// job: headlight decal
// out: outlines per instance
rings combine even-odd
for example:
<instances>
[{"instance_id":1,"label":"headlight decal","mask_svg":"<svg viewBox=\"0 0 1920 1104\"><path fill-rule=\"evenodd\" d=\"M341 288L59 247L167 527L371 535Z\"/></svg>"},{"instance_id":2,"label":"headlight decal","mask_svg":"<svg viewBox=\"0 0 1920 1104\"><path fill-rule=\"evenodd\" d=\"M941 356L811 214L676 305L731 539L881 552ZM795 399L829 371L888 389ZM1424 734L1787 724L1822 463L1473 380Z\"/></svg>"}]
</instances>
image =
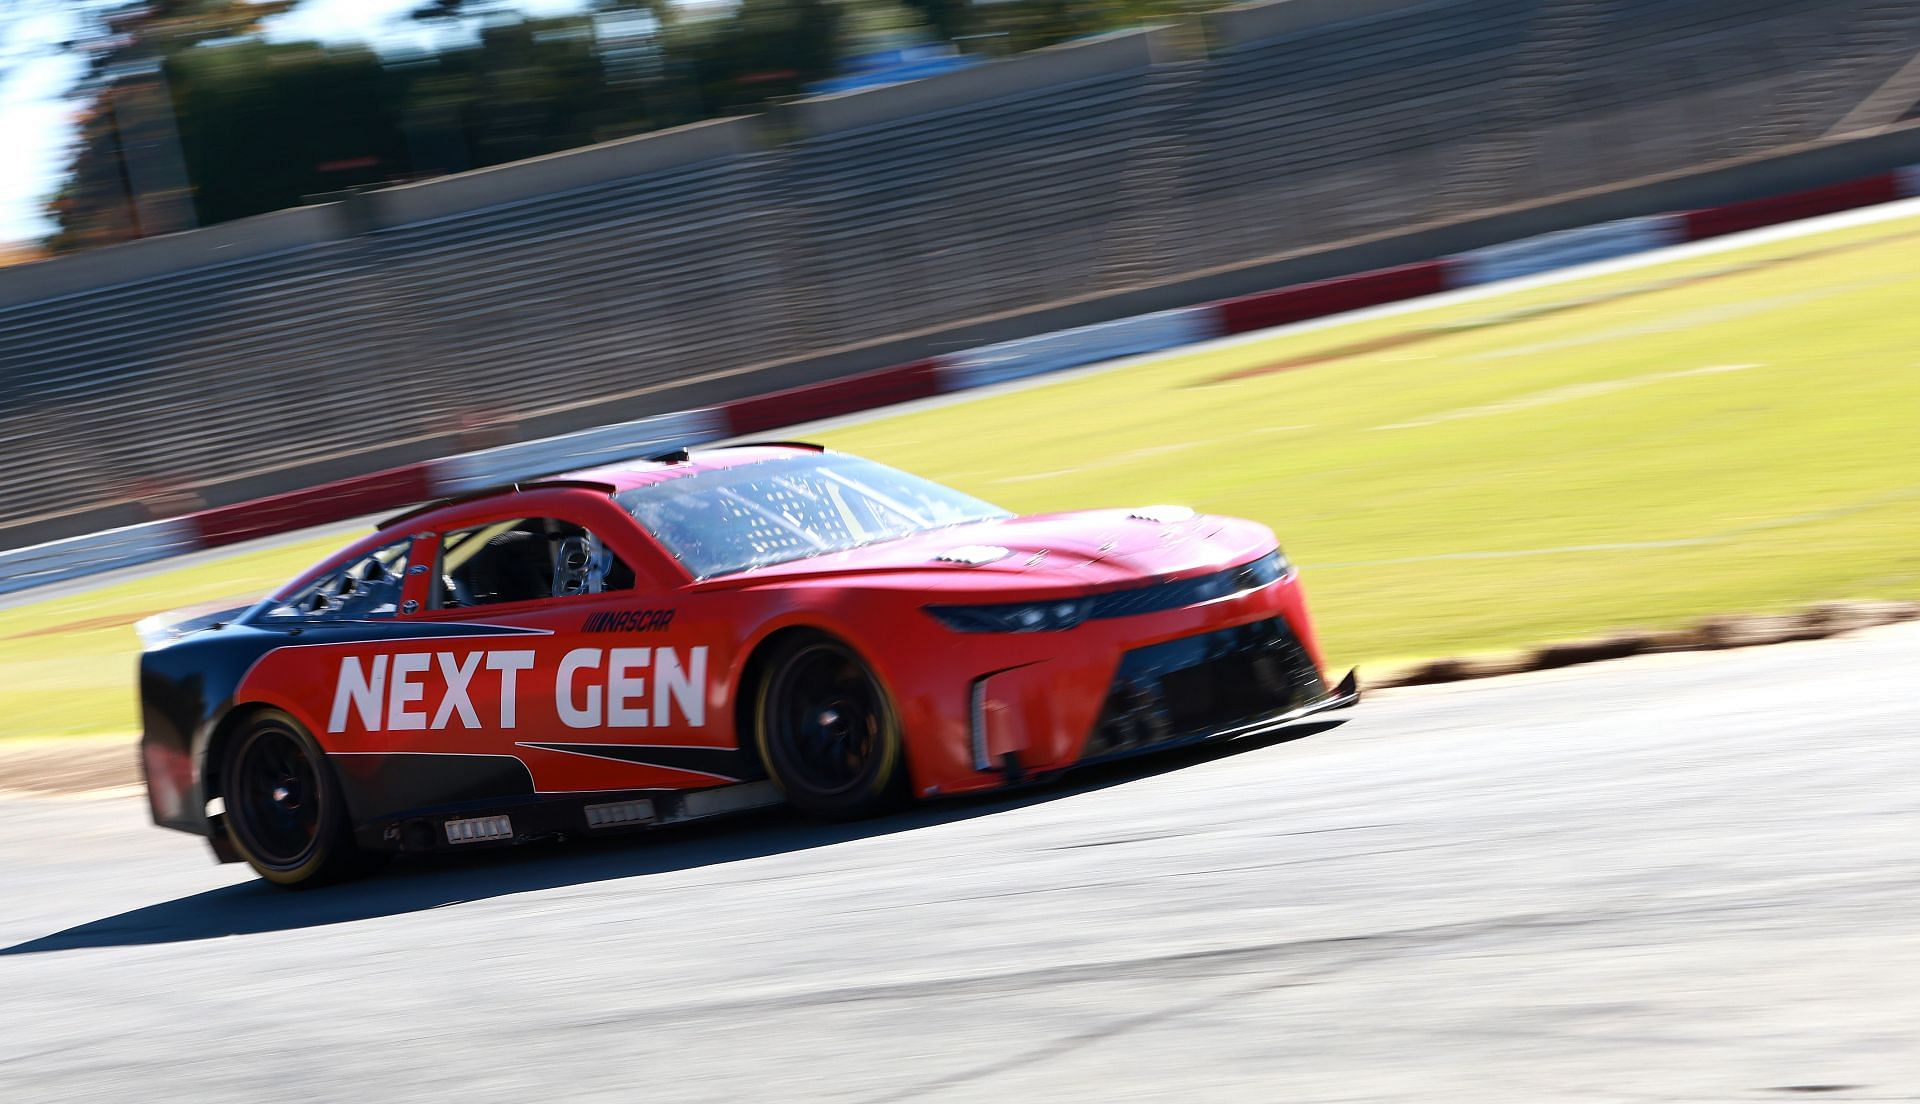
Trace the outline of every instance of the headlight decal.
<instances>
[{"instance_id":1,"label":"headlight decal","mask_svg":"<svg viewBox=\"0 0 1920 1104\"><path fill-rule=\"evenodd\" d=\"M927 606L929 613L955 631L1013 633L1059 631L1075 627L1086 619L1091 603L1086 599L1057 599L1039 602L970 606Z\"/></svg>"},{"instance_id":2,"label":"headlight decal","mask_svg":"<svg viewBox=\"0 0 1920 1104\"><path fill-rule=\"evenodd\" d=\"M970 606L928 606L928 612L954 631L1004 633L1061 631L1078 626L1086 620L1146 614L1194 605L1254 590L1273 584L1288 574L1292 568L1278 548L1266 555L1243 565L1189 579L1099 594L1088 598Z\"/></svg>"}]
</instances>

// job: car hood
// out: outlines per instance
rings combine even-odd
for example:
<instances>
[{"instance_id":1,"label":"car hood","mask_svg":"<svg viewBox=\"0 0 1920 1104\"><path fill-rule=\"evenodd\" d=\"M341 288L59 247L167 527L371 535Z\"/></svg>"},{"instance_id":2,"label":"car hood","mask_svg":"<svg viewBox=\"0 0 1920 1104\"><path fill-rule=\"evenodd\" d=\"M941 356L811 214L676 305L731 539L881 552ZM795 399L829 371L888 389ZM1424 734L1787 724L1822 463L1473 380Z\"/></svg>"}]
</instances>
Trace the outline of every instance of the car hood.
<instances>
[{"instance_id":1,"label":"car hood","mask_svg":"<svg viewBox=\"0 0 1920 1104\"><path fill-rule=\"evenodd\" d=\"M827 577L868 576L906 573L948 575L957 587L997 583L1011 587L1095 587L1200 574L1244 562L1274 549L1274 536L1264 526L1245 520L1187 513L1166 506L1137 509L1090 510L993 520L944 528L841 552L774 565L712 580L713 585L751 585ZM970 551L1004 548L1009 554L978 563L962 562Z\"/></svg>"},{"instance_id":2,"label":"car hood","mask_svg":"<svg viewBox=\"0 0 1920 1104\"><path fill-rule=\"evenodd\" d=\"M252 608L251 604L235 606L227 599L182 608L150 616L137 622L133 628L147 649L156 648L201 631L231 622Z\"/></svg>"}]
</instances>

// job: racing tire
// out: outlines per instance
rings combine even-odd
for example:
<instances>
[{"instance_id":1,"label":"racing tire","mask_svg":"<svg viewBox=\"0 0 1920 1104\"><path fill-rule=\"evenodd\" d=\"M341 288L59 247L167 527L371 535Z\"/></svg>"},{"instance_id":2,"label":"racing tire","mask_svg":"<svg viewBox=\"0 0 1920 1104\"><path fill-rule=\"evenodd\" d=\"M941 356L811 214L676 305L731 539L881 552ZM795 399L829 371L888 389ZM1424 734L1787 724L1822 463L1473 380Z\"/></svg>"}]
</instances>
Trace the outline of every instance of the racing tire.
<instances>
[{"instance_id":1,"label":"racing tire","mask_svg":"<svg viewBox=\"0 0 1920 1104\"><path fill-rule=\"evenodd\" d=\"M322 749L297 720L282 711L268 709L253 714L225 745L220 765L225 829L236 853L265 880L288 889L314 888L366 874L381 865L386 855L361 851L354 843L351 821L341 789Z\"/></svg>"},{"instance_id":2,"label":"racing tire","mask_svg":"<svg viewBox=\"0 0 1920 1104\"><path fill-rule=\"evenodd\" d=\"M878 675L852 648L830 636L811 634L790 638L778 645L756 690L753 739L763 765L794 807L804 814L831 820L850 820L877 815L900 806L906 798L908 779L898 714Z\"/></svg>"}]
</instances>

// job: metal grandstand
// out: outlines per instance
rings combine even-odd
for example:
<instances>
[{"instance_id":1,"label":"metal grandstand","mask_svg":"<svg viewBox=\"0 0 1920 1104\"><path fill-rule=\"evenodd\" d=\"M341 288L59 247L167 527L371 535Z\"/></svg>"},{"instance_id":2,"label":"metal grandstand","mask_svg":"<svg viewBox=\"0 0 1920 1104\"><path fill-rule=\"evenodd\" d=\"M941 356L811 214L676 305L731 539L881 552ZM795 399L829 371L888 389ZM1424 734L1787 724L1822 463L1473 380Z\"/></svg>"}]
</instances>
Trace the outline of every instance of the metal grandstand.
<instances>
[{"instance_id":1,"label":"metal grandstand","mask_svg":"<svg viewBox=\"0 0 1920 1104\"><path fill-rule=\"evenodd\" d=\"M847 125L806 121L784 141L292 246L39 296L19 283L60 260L14 270L0 302L0 529L18 531L171 486L201 486L296 462L360 455L485 419L507 422L633 394L661 382L809 354L1066 299L1822 138L1920 52L1920 5L1896 0L1375 0L1324 20L1277 19L1268 35L1253 16L1217 23L1205 56L1170 57L1163 45L1112 47L1094 67L1053 51L850 97L893 97L912 110L855 112Z\"/></svg>"}]
</instances>

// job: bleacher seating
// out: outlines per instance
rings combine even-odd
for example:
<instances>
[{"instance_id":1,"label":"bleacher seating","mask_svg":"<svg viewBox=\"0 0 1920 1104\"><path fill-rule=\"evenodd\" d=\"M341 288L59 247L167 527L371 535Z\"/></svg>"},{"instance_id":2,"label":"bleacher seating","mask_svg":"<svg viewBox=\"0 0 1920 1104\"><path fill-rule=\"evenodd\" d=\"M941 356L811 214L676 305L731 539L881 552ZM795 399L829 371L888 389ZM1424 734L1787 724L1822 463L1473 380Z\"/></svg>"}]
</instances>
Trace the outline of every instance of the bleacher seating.
<instances>
[{"instance_id":1,"label":"bleacher seating","mask_svg":"<svg viewBox=\"0 0 1920 1104\"><path fill-rule=\"evenodd\" d=\"M808 333L823 347L895 334L1113 286L1107 252L1128 213L1128 168L1154 133L1148 69L1085 83L800 141L788 149L781 191L789 232L817 298Z\"/></svg>"},{"instance_id":2,"label":"bleacher seating","mask_svg":"<svg viewBox=\"0 0 1920 1104\"><path fill-rule=\"evenodd\" d=\"M1196 91L1185 138L1189 151L1186 196L1195 232L1187 254L1192 265L1257 257L1460 213L1678 169L1818 138L1920 47L1920 4L1808 0L1439 0L1423 5L1219 50Z\"/></svg>"},{"instance_id":3,"label":"bleacher seating","mask_svg":"<svg viewBox=\"0 0 1920 1104\"><path fill-rule=\"evenodd\" d=\"M587 407L674 381L912 332L1818 139L1920 52L1920 5L1906 0L1434 0L1247 42L1212 42L1204 58L1172 59L861 126L797 136L779 147L379 230L351 238L0 309L0 525L433 435L473 422Z\"/></svg>"},{"instance_id":4,"label":"bleacher seating","mask_svg":"<svg viewBox=\"0 0 1920 1104\"><path fill-rule=\"evenodd\" d=\"M154 491L160 483L220 478L294 459L345 452L385 439L394 429L370 394L378 394L377 333L386 317L366 295L364 273L344 255L346 247L329 245L181 273L0 311L0 380L5 380L0 426L8 463L0 466L0 519L12 519Z\"/></svg>"},{"instance_id":5,"label":"bleacher seating","mask_svg":"<svg viewBox=\"0 0 1920 1104\"><path fill-rule=\"evenodd\" d=\"M774 190L764 157L705 164L371 234L371 262L385 291L387 307L404 321L396 325L395 397L421 430L444 429L462 414L523 416L643 389L663 381L774 357L784 349L783 309L769 206Z\"/></svg>"}]
</instances>

